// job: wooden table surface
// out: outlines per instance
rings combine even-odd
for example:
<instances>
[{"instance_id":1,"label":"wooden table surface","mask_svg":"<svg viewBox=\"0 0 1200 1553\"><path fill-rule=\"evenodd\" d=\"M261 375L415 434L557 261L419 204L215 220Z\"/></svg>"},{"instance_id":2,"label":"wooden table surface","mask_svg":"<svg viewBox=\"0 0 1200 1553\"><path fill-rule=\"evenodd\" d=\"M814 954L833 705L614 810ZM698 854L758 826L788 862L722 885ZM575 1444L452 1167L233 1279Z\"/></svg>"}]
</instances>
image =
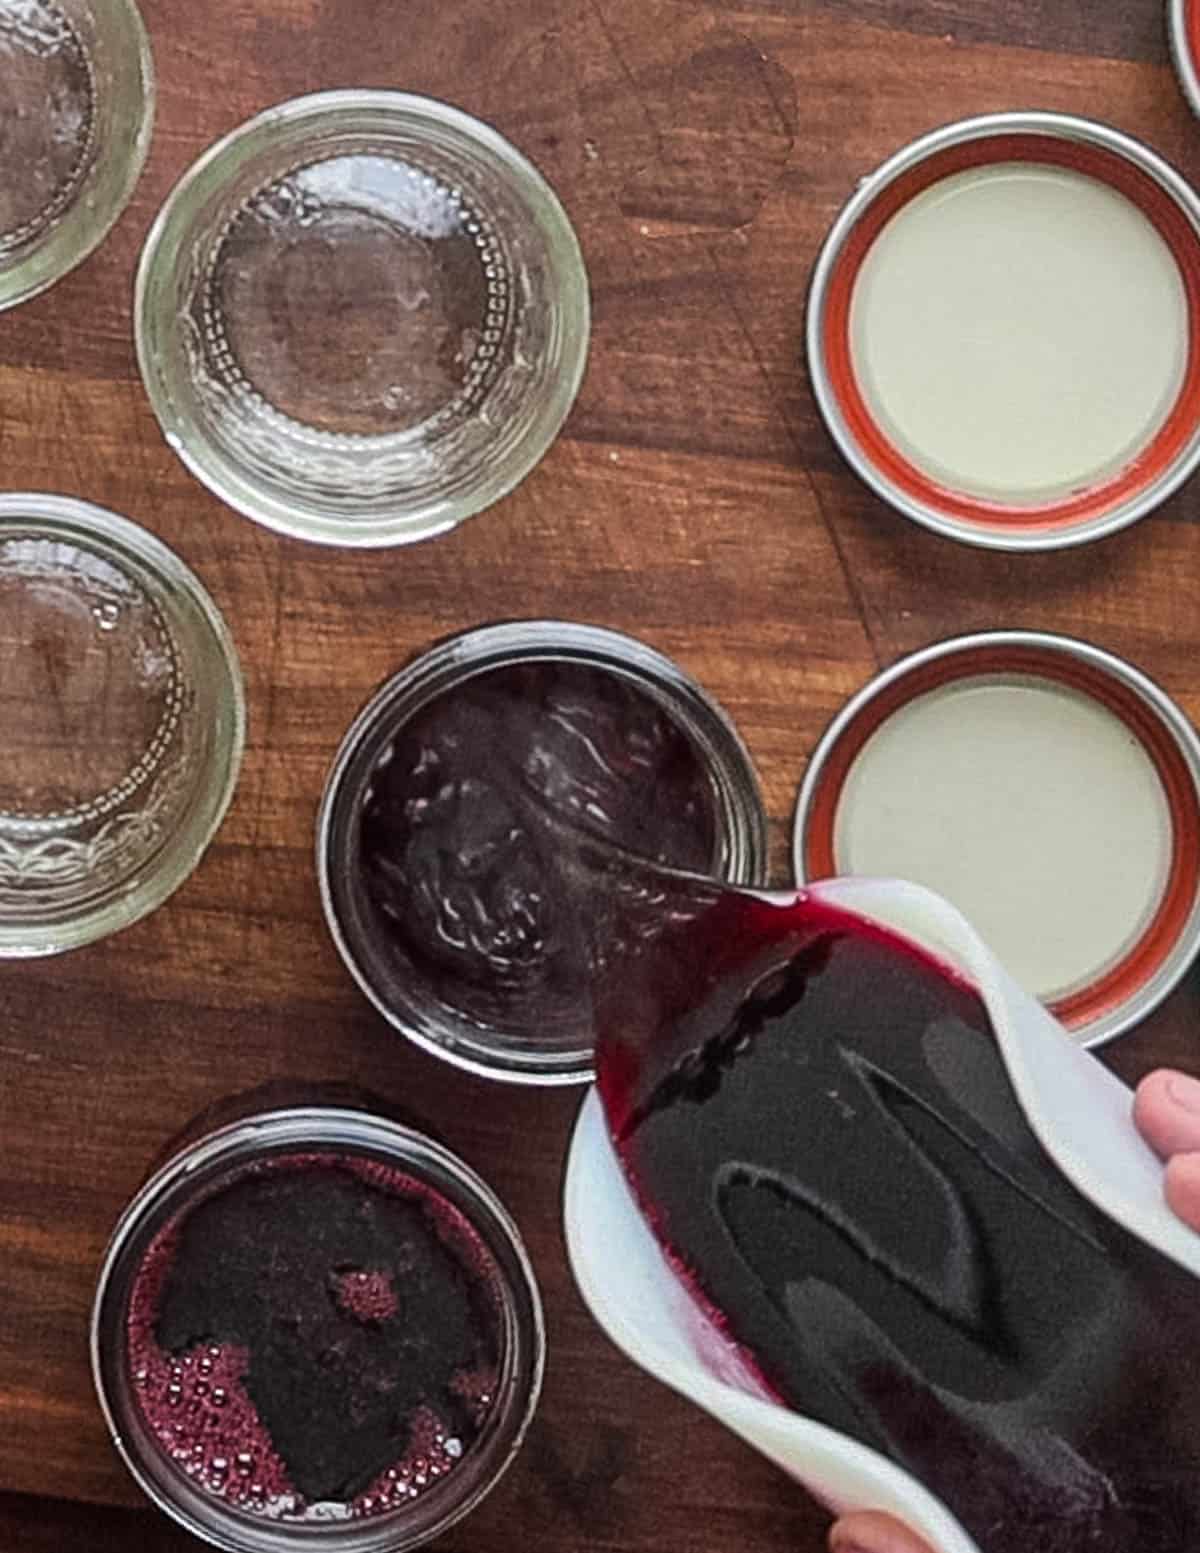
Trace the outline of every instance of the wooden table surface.
<instances>
[{"instance_id":1,"label":"wooden table surface","mask_svg":"<svg viewBox=\"0 0 1200 1553\"><path fill-rule=\"evenodd\" d=\"M84 495L145 523L193 564L227 615L242 656L249 692L250 745L231 814L197 873L158 914L111 940L58 960L0 968L0 1549L171 1550L196 1546L141 1502L110 1447L92 1393L84 1340L96 1266L114 1219L164 1141L210 1101L270 1078L347 1079L404 1101L483 1172L515 1211L544 1286L551 1340L547 1391L527 1448L499 1490L442 1545L457 1550L671 1550L817 1553L826 1517L795 1488L716 1426L631 1368L593 1327L569 1281L557 1223L561 1161L579 1093L513 1091L464 1077L408 1047L370 1009L345 974L323 927L311 861L314 816L327 764L349 719L382 678L439 634L502 617L552 615L622 627L676 657L726 705L749 743L770 804L775 881L785 882L790 807L808 755L832 714L882 665L943 635L989 627L1049 628L1079 635L1134 660L1200 720L1200 488L1193 483L1156 515L1107 542L1056 555L1005 558L943 541L892 515L843 468L819 420L802 363L802 319L810 266L829 223L860 177L901 144L942 121L1027 106L1095 116L1142 137L1192 177L1200 177L1200 136L1167 63L1162 0L762 0L744 7L694 0L142 0L159 70L159 121L148 169L117 231L84 268L0 321L0 465L4 487ZM595 327L589 372L564 436L516 494L445 539L384 554L337 553L274 537L222 507L190 478L161 440L136 372L130 321L131 276L148 224L174 181L207 144L267 104L316 88L401 87L447 99L494 123L546 171L576 223L591 274ZM1195 1063L1199 984L1195 978L1110 1057L1129 1080L1163 1059Z\"/></svg>"}]
</instances>

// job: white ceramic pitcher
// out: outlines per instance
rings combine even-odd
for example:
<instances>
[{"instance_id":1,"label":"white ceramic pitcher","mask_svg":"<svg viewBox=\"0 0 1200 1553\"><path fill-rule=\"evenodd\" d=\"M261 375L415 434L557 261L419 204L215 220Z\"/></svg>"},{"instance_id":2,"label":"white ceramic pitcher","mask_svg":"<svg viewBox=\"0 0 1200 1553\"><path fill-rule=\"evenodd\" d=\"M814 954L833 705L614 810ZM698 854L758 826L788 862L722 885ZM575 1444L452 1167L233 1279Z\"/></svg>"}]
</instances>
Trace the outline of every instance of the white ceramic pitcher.
<instances>
[{"instance_id":1,"label":"white ceramic pitcher","mask_svg":"<svg viewBox=\"0 0 1200 1553\"><path fill-rule=\"evenodd\" d=\"M601 1104L593 1089L582 1108L568 1156L564 1200L565 1233L572 1268L583 1297L606 1334L638 1365L706 1410L803 1485L834 1512L873 1508L898 1515L942 1553L983 1553L946 1507L915 1478L879 1453L772 1400L684 1289L638 1211L609 1138ZM1200 1237L1181 1225L1162 1200L1162 1165L1132 1127L1130 1090L1076 1043L1038 1002L1018 987L960 914L931 891L894 881L837 880L809 888L807 897L886 925L960 970L982 995L1016 1096L1032 1130L1057 1166L1083 1196L1118 1224L1200 1277ZM762 897L780 905L797 899L790 894Z\"/></svg>"}]
</instances>

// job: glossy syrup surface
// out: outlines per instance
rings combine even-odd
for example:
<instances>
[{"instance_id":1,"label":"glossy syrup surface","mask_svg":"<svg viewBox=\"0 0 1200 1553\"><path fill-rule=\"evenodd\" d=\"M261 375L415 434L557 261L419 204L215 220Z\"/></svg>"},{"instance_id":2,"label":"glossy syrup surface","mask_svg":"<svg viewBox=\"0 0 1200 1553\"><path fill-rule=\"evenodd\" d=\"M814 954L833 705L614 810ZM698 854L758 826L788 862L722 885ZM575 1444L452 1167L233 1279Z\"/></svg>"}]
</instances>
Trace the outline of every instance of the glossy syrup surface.
<instances>
[{"instance_id":1,"label":"glossy syrup surface","mask_svg":"<svg viewBox=\"0 0 1200 1553\"><path fill-rule=\"evenodd\" d=\"M944 1500L988 1553L1189 1553L1200 1545L1200 1306L1194 1281L1103 1218L1070 1188L1044 1155L1015 1104L982 1001L934 962L884 931L802 897L795 907L695 892L653 950L607 991L598 1056L600 1093L623 1165L650 1224L697 1301L782 1402L894 1458Z\"/></svg>"},{"instance_id":2,"label":"glossy syrup surface","mask_svg":"<svg viewBox=\"0 0 1200 1553\"><path fill-rule=\"evenodd\" d=\"M502 1356L498 1271L483 1242L458 1210L425 1183L365 1155L282 1156L246 1169L167 1225L150 1246L132 1290L128 1321L128 1364L142 1416L158 1444L198 1485L239 1508L280 1519L323 1520L374 1516L403 1507L452 1472L477 1437L493 1405Z\"/></svg>"},{"instance_id":3,"label":"glossy syrup surface","mask_svg":"<svg viewBox=\"0 0 1200 1553\"><path fill-rule=\"evenodd\" d=\"M645 860L706 872L718 867L719 825L716 795L701 750L650 694L626 677L582 663L539 659L484 672L443 694L401 727L373 773L362 807L358 859L370 905L369 920L386 949L392 975L420 984L441 1006L479 1026L525 1033L533 1042L579 1026L604 948L595 866L582 858L590 841L610 842Z\"/></svg>"}]
</instances>

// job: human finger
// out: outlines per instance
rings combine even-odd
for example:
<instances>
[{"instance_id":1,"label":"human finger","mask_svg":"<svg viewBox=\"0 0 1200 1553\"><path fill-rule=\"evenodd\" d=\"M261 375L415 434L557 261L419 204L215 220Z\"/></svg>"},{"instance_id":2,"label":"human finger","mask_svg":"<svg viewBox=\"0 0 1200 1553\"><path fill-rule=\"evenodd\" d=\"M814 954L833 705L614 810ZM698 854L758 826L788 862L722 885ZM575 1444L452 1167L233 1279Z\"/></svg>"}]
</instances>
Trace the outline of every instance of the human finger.
<instances>
[{"instance_id":1,"label":"human finger","mask_svg":"<svg viewBox=\"0 0 1200 1553\"><path fill-rule=\"evenodd\" d=\"M1168 1162L1165 1175L1164 1191L1168 1205L1177 1216L1194 1229L1200 1230L1200 1151L1175 1154Z\"/></svg>"},{"instance_id":2,"label":"human finger","mask_svg":"<svg viewBox=\"0 0 1200 1553\"><path fill-rule=\"evenodd\" d=\"M831 1529L829 1539L830 1553L935 1553L934 1549L896 1519L878 1512L857 1512L839 1519Z\"/></svg>"},{"instance_id":3,"label":"human finger","mask_svg":"<svg viewBox=\"0 0 1200 1553\"><path fill-rule=\"evenodd\" d=\"M1200 1153L1200 1079L1169 1069L1159 1069L1147 1076L1138 1086L1134 1102L1134 1121L1142 1135L1161 1157L1168 1159L1177 1154Z\"/></svg>"}]
</instances>

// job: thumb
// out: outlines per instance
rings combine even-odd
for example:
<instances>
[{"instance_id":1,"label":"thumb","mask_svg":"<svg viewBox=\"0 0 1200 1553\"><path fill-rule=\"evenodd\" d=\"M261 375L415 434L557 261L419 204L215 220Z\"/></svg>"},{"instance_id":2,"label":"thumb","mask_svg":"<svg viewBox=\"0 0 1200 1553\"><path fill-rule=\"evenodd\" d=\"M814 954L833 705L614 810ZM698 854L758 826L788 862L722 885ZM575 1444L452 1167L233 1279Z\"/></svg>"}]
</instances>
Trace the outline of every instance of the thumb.
<instances>
[{"instance_id":1,"label":"thumb","mask_svg":"<svg viewBox=\"0 0 1200 1553\"><path fill-rule=\"evenodd\" d=\"M1134 1120L1146 1141L1165 1159L1180 1154L1200 1151L1200 1080L1171 1069L1159 1069L1146 1076L1137 1087L1133 1110Z\"/></svg>"},{"instance_id":2,"label":"thumb","mask_svg":"<svg viewBox=\"0 0 1200 1553\"><path fill-rule=\"evenodd\" d=\"M829 1543L831 1553L935 1553L934 1549L894 1518L877 1512L855 1512L838 1520L830 1530Z\"/></svg>"}]
</instances>

